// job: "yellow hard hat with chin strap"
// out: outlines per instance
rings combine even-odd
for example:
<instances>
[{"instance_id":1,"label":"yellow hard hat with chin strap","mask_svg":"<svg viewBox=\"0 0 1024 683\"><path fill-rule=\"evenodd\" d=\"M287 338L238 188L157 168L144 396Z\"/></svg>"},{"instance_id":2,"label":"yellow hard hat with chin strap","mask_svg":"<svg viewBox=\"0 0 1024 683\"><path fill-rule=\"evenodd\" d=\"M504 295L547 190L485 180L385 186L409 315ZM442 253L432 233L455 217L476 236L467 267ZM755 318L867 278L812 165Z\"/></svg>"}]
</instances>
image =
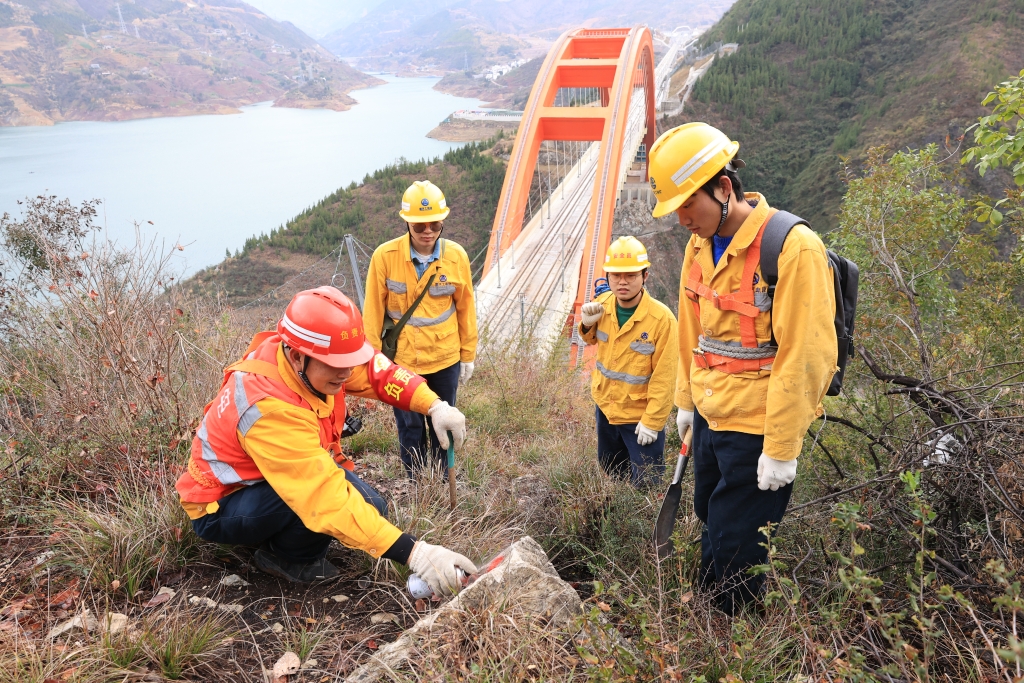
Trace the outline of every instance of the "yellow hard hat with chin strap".
<instances>
[{"instance_id":1,"label":"yellow hard hat with chin strap","mask_svg":"<svg viewBox=\"0 0 1024 683\"><path fill-rule=\"evenodd\" d=\"M691 122L672 129L661 135L651 148L649 155L648 168L651 187L658 201L652 212L653 217L658 218L675 211L696 191L723 169L734 170L745 165L741 160L735 159L740 143L731 140L719 130L703 122Z\"/></svg>"},{"instance_id":2,"label":"yellow hard hat with chin strap","mask_svg":"<svg viewBox=\"0 0 1024 683\"><path fill-rule=\"evenodd\" d=\"M603 268L606 273L638 272L650 267L650 261L645 247L637 238L630 236L621 236L611 243L606 252Z\"/></svg>"},{"instance_id":3,"label":"yellow hard hat with chin strap","mask_svg":"<svg viewBox=\"0 0 1024 683\"><path fill-rule=\"evenodd\" d=\"M444 220L450 213L443 193L438 187L428 180L421 180L413 183L404 193L400 213L401 218L409 223L430 223Z\"/></svg>"}]
</instances>

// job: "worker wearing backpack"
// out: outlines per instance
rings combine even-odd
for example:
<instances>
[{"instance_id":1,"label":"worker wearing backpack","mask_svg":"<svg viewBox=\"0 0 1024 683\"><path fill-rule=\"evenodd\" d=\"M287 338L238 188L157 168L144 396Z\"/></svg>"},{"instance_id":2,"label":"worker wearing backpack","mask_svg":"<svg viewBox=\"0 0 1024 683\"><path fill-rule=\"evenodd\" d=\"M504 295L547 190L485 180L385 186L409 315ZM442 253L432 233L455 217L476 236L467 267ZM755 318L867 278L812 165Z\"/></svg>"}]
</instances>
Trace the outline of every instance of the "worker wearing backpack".
<instances>
[{"instance_id":1,"label":"worker wearing backpack","mask_svg":"<svg viewBox=\"0 0 1024 683\"><path fill-rule=\"evenodd\" d=\"M715 591L719 606L730 614L755 598L763 587L763 576L751 576L747 570L768 560L760 527L780 524L791 495L804 435L813 419L823 413L821 402L837 369L837 348L835 279L823 241L804 223L788 227L777 260L777 292L771 292L763 267L764 229L776 213L760 193L744 193L736 170L744 165L736 156L740 145L706 123L689 123L663 133L649 152L650 183L657 200L654 218L676 212L681 226L690 231L682 267L678 315L680 354L675 394L680 437L691 424L694 432L694 508L703 523L701 584Z\"/></svg>"},{"instance_id":2,"label":"worker wearing backpack","mask_svg":"<svg viewBox=\"0 0 1024 683\"><path fill-rule=\"evenodd\" d=\"M367 275L364 310L366 332L369 342L391 360L424 377L428 387L450 406L455 406L458 383L468 382L473 372L478 336L470 260L461 245L440 236L450 210L441 190L428 180L415 181L404 193L399 215L407 225L406 234L382 244L373 253ZM395 413L402 460L408 474L431 462L443 462L444 455L430 415L425 416L395 407Z\"/></svg>"}]
</instances>

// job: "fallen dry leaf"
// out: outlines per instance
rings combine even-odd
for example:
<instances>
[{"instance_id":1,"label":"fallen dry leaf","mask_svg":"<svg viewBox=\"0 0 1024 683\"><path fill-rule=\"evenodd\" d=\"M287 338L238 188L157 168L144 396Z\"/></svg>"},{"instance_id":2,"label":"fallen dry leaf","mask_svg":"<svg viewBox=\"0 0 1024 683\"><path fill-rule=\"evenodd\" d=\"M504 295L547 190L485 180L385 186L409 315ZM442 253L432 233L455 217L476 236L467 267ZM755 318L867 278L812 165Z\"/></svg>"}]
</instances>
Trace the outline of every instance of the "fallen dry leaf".
<instances>
[{"instance_id":1,"label":"fallen dry leaf","mask_svg":"<svg viewBox=\"0 0 1024 683\"><path fill-rule=\"evenodd\" d=\"M301 665L301 661L295 653L289 651L284 653L281 657L275 664L272 671L272 683L288 683L288 677L298 673Z\"/></svg>"},{"instance_id":2,"label":"fallen dry leaf","mask_svg":"<svg viewBox=\"0 0 1024 683\"><path fill-rule=\"evenodd\" d=\"M598 608L603 612L609 612L612 608L607 604L603 602L599 601L596 603Z\"/></svg>"},{"instance_id":3,"label":"fallen dry leaf","mask_svg":"<svg viewBox=\"0 0 1024 683\"><path fill-rule=\"evenodd\" d=\"M371 639L366 642L366 646L371 650L375 650L379 647L374 639Z\"/></svg>"}]
</instances>

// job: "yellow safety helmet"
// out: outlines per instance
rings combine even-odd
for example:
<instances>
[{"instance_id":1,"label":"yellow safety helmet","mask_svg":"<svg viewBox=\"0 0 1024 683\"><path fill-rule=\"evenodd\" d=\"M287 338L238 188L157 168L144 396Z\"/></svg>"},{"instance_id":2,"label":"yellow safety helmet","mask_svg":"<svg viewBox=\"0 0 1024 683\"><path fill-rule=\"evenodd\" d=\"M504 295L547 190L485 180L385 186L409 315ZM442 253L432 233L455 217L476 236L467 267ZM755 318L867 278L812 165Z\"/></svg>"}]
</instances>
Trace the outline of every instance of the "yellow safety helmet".
<instances>
[{"instance_id":1,"label":"yellow safety helmet","mask_svg":"<svg viewBox=\"0 0 1024 683\"><path fill-rule=\"evenodd\" d=\"M630 236L621 236L610 244L605 255L605 262L603 268L606 273L638 272L650 267L650 263L646 248L637 238Z\"/></svg>"},{"instance_id":2,"label":"yellow safety helmet","mask_svg":"<svg viewBox=\"0 0 1024 683\"><path fill-rule=\"evenodd\" d=\"M739 143L731 140L719 130L703 122L692 122L674 128L661 135L650 149L648 165L650 185L658 201L651 214L656 218L672 213L697 190L711 179L732 161L734 168L742 168L745 164L740 160L734 158L739 148Z\"/></svg>"},{"instance_id":3,"label":"yellow safety helmet","mask_svg":"<svg viewBox=\"0 0 1024 683\"><path fill-rule=\"evenodd\" d=\"M403 194L400 216L408 223L426 223L444 220L449 215L450 211L447 207L444 195L440 189L428 180L414 182Z\"/></svg>"}]
</instances>

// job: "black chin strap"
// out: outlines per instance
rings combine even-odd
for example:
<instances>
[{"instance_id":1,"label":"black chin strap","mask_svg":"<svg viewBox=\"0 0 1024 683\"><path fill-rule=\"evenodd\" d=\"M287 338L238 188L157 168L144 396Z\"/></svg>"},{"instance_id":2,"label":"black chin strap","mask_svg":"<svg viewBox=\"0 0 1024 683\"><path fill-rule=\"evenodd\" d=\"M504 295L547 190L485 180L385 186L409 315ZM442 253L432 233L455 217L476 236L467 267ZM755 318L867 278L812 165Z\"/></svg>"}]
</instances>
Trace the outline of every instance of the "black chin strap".
<instances>
[{"instance_id":1,"label":"black chin strap","mask_svg":"<svg viewBox=\"0 0 1024 683\"><path fill-rule=\"evenodd\" d=\"M722 211L720 221L716 229L715 236L719 236L719 232L726 222L728 217L729 201L728 196L726 202L720 202ZM714 201L718 201L716 197Z\"/></svg>"},{"instance_id":2,"label":"black chin strap","mask_svg":"<svg viewBox=\"0 0 1024 683\"><path fill-rule=\"evenodd\" d=\"M307 370L310 359L310 357L303 354L303 366L301 370L297 371L298 376L308 390L323 402L326 402L327 396L314 388L305 372ZM286 352L290 347L285 346Z\"/></svg>"}]
</instances>

